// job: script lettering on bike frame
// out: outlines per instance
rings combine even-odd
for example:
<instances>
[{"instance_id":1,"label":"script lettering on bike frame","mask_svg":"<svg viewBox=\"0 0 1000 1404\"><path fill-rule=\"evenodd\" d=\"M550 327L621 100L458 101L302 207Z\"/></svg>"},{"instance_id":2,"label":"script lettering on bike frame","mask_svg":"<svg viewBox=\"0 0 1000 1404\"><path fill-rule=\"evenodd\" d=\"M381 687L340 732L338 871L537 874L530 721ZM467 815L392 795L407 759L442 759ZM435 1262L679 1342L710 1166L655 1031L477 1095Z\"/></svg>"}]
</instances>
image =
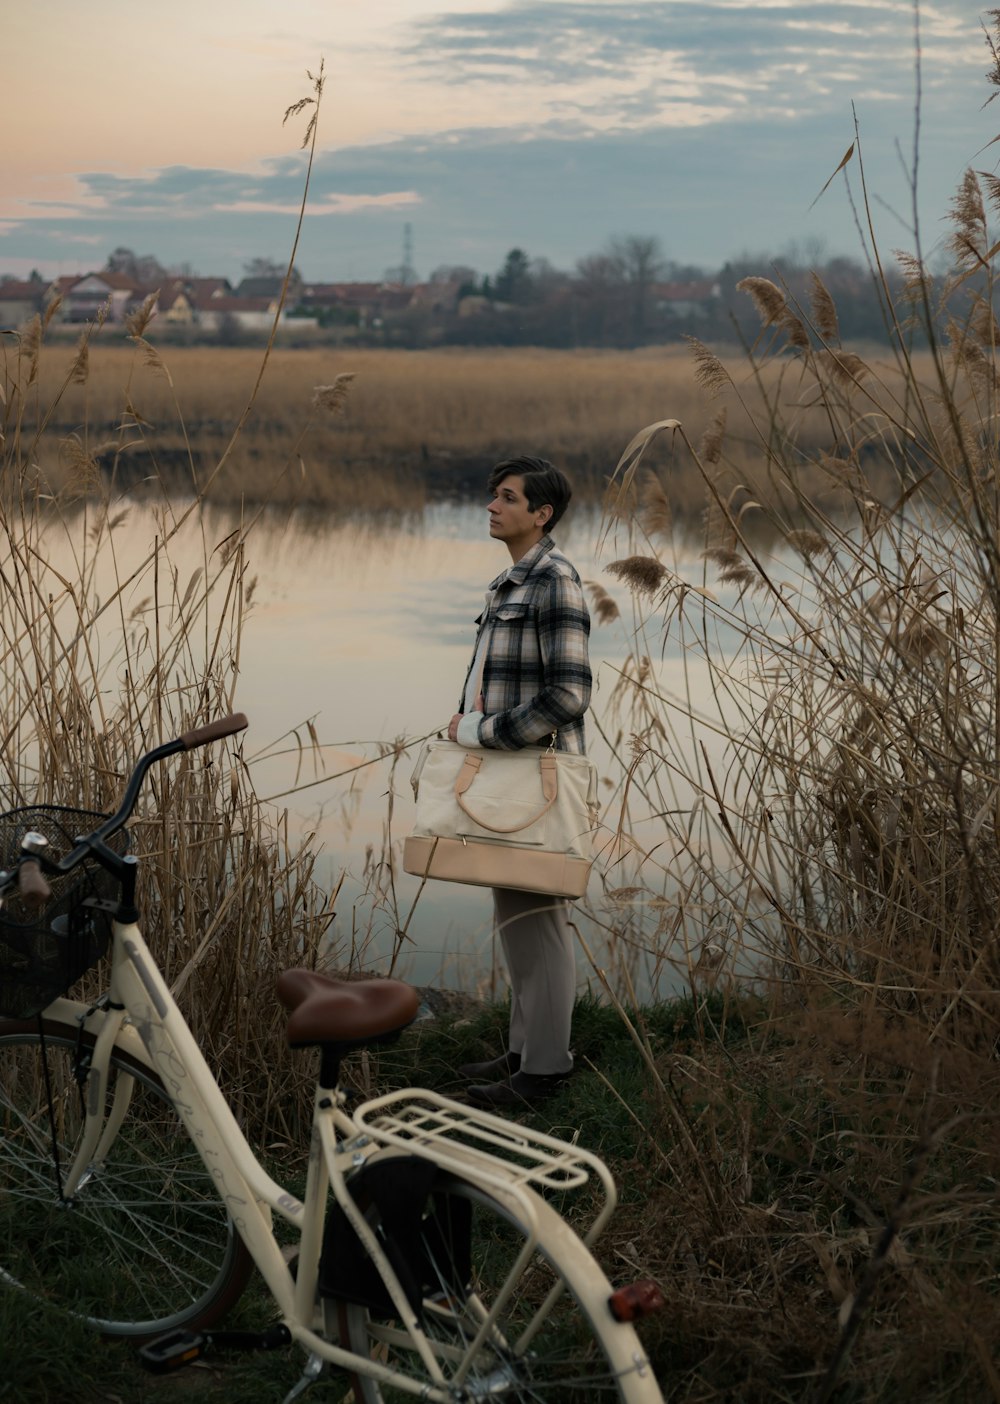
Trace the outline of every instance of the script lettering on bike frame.
<instances>
[{"instance_id":1,"label":"script lettering on bike frame","mask_svg":"<svg viewBox=\"0 0 1000 1404\"><path fill-rule=\"evenodd\" d=\"M134 943L127 940L124 943L127 954L156 1011L161 1019L165 1018L167 1014L167 1008L158 989L153 982L143 960Z\"/></svg>"},{"instance_id":2,"label":"script lettering on bike frame","mask_svg":"<svg viewBox=\"0 0 1000 1404\"><path fill-rule=\"evenodd\" d=\"M228 1187L225 1162L217 1147L212 1145L204 1127L191 1125L195 1112L194 1106L180 1096L189 1075L183 1061L173 1047L158 1040L159 1026L151 1016L144 1019L134 1017L133 1022L175 1109L188 1120L189 1133L197 1146L206 1168L218 1186L220 1196L227 1205L234 1225L240 1232L248 1228L246 1216L241 1211L247 1207L248 1200ZM284 1192L278 1202L291 1213L300 1214L303 1210L303 1204ZM136 969L142 979L141 962L136 962ZM159 1012L162 1001L153 1001L155 1009ZM147 982L143 980L144 987L153 999Z\"/></svg>"},{"instance_id":3,"label":"script lettering on bike frame","mask_svg":"<svg viewBox=\"0 0 1000 1404\"><path fill-rule=\"evenodd\" d=\"M142 1041L170 1099L172 1104L179 1113L193 1116L193 1106L179 1098L186 1072L184 1066L173 1049L157 1044L155 1034L156 1026L151 1018L142 1019L133 1014L132 1021ZM196 1129L190 1133L197 1139L202 1133Z\"/></svg>"}]
</instances>

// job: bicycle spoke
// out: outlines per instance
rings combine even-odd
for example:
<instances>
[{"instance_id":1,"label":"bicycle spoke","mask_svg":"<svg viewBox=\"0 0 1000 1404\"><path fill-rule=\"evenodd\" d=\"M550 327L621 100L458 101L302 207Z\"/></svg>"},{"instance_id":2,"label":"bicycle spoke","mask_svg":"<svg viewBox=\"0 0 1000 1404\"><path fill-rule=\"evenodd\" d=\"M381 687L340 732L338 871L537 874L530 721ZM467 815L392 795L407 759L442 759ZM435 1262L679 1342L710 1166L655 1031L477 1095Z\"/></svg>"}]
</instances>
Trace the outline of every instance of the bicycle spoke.
<instances>
[{"instance_id":1,"label":"bicycle spoke","mask_svg":"<svg viewBox=\"0 0 1000 1404\"><path fill-rule=\"evenodd\" d=\"M583 1398L610 1401L658 1399L650 1371L636 1368L643 1358L634 1334L611 1320L589 1320L572 1284L597 1269L580 1242L555 1229L556 1214L539 1201L540 1230L532 1252L525 1254L526 1233L512 1209L487 1191L456 1176L441 1175L438 1201L446 1210L436 1221L432 1210L419 1255L425 1295L420 1323L437 1363L456 1396L471 1401L505 1400L510 1404L570 1404ZM341 1307L342 1339L354 1352L368 1354L416 1383L431 1384L413 1338L398 1320L377 1319L364 1308L346 1303ZM448 1225L461 1219L450 1210L453 1202L472 1206L472 1285L464 1277L468 1248L451 1254ZM413 1396L356 1374L354 1395L365 1404L391 1404ZM522 1339L531 1326L530 1346L524 1351L509 1343ZM552 1301L548 1300L552 1286L561 1281L565 1289Z\"/></svg>"},{"instance_id":2,"label":"bicycle spoke","mask_svg":"<svg viewBox=\"0 0 1000 1404\"><path fill-rule=\"evenodd\" d=\"M135 1081L128 1112L106 1162L91 1166L71 1203L60 1203L53 1167L48 1100L40 1070L42 1050L33 1032L6 1033L0 1024L0 1218L0 1277L115 1334L152 1335L187 1321L210 1322L238 1293L249 1271L249 1259L210 1177L156 1077L114 1055L107 1093L110 1106L119 1067ZM72 1163L83 1122L75 1078L76 1030L46 1034L45 1045L63 1176Z\"/></svg>"}]
</instances>

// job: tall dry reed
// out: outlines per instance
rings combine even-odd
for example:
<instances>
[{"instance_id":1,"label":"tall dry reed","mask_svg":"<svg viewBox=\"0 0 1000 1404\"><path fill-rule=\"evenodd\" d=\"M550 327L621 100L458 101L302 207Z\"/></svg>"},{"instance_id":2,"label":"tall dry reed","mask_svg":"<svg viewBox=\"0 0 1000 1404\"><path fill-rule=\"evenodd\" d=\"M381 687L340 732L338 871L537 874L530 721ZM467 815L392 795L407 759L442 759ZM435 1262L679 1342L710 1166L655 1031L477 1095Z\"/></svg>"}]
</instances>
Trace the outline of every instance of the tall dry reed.
<instances>
[{"instance_id":1,"label":"tall dry reed","mask_svg":"<svg viewBox=\"0 0 1000 1404\"><path fill-rule=\"evenodd\" d=\"M622 455L609 503L608 550L617 582L603 608L620 608L634 641L606 725L623 773L606 847L606 895L623 948L655 968L671 963L688 979L700 1016L699 1036L671 1049L641 1039L649 1073L649 1138L658 1174L645 1211L670 1300L671 1399L1000 1400L1000 1310L995 1269L1000 1149L997 1106L1000 1089L1000 523L995 219L1000 211L1000 182L966 171L951 209L953 269L942 279L929 276L917 234L902 298L892 298L876 251L871 283L892 338L889 368L839 344L835 303L817 279L807 306L762 275L743 284L760 314L761 334L738 376L705 345L692 346L695 370L715 415L706 431L690 432L681 417L649 425ZM698 474L705 496L703 575L683 571L670 553L669 475ZM767 468L768 493L748 492L731 452L733 420L749 424ZM683 685L663 686L662 650L681 658ZM673 461L647 475L652 442L670 442ZM873 455L891 472L874 492L868 468Z\"/></svg>"},{"instance_id":2,"label":"tall dry reed","mask_svg":"<svg viewBox=\"0 0 1000 1404\"><path fill-rule=\"evenodd\" d=\"M50 352L41 318L0 341L0 646L0 774L7 808L44 802L105 811L115 808L138 755L191 727L241 708L240 661L245 619L254 588L249 552L254 512L216 540L201 505L237 454L241 433L252 416L269 352L241 387L242 400L230 406L210 464L195 456L171 368L149 339L151 304L129 319L127 362L113 352L118 396L94 383L104 365L103 318L86 329L70 360ZM241 740L167 763L150 776L130 828L141 866L141 918L152 948L239 1115L252 1127L280 1134L297 1121L306 1087L306 1068L288 1055L274 989L275 974L289 964L328 962L329 896L316 879L314 851L289 835L287 817L258 802ZM153 471L147 492L158 504L154 533L137 565L131 499L118 483L119 468L137 454L150 454L155 434L144 396L150 384L157 386L157 416L169 416L184 466L167 481ZM201 564L182 575L172 550L181 532L194 526L201 534ZM340 412L342 397L327 383L316 395L315 417ZM293 458L311 426L307 416L288 449ZM315 110L323 87L321 74L307 103Z\"/></svg>"}]
</instances>

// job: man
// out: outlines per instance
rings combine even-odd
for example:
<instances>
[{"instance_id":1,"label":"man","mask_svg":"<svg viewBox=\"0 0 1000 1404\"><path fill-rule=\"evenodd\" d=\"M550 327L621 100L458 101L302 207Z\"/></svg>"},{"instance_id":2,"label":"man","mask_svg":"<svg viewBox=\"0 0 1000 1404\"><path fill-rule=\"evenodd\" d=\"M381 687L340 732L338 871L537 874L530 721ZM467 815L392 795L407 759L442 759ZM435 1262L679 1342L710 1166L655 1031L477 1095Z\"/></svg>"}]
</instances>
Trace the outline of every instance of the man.
<instances>
[{"instance_id":1,"label":"man","mask_svg":"<svg viewBox=\"0 0 1000 1404\"><path fill-rule=\"evenodd\" d=\"M529 746L548 746L554 737L557 750L584 752L584 715L590 700L591 678L588 656L589 617L579 575L548 535L570 502L571 488L564 474L546 460L525 456L499 462L490 475L489 529L491 538L505 543L513 563L488 589L460 710L449 723L448 738L470 748L520 749ZM561 898L507 889L493 889L495 916L511 981L511 1012L507 1053L489 1062L466 1065L457 1071L474 1082L467 1093L472 1102L495 1109L535 1102L553 1094L571 1073L570 1032L575 990L575 951L565 903Z\"/></svg>"}]
</instances>

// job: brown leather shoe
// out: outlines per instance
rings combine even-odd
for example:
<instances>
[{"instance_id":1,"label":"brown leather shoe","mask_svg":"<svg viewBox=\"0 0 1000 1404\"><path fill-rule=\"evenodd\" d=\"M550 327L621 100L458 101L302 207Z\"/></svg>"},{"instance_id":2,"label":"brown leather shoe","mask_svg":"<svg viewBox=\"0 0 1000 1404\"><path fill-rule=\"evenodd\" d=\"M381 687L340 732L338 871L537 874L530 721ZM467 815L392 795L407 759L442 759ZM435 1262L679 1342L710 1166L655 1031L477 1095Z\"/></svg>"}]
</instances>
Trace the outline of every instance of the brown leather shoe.
<instances>
[{"instance_id":1,"label":"brown leather shoe","mask_svg":"<svg viewBox=\"0 0 1000 1404\"><path fill-rule=\"evenodd\" d=\"M563 1088L571 1074L570 1072L550 1075L530 1074L523 1071L514 1072L508 1082L471 1086L467 1091L469 1102L490 1109L520 1109L545 1100L558 1093Z\"/></svg>"},{"instance_id":2,"label":"brown leather shoe","mask_svg":"<svg viewBox=\"0 0 1000 1404\"><path fill-rule=\"evenodd\" d=\"M507 1079L520 1069L521 1055L513 1052L508 1052L492 1060L462 1065L456 1069L457 1075L471 1081L480 1081L498 1078Z\"/></svg>"}]
</instances>

